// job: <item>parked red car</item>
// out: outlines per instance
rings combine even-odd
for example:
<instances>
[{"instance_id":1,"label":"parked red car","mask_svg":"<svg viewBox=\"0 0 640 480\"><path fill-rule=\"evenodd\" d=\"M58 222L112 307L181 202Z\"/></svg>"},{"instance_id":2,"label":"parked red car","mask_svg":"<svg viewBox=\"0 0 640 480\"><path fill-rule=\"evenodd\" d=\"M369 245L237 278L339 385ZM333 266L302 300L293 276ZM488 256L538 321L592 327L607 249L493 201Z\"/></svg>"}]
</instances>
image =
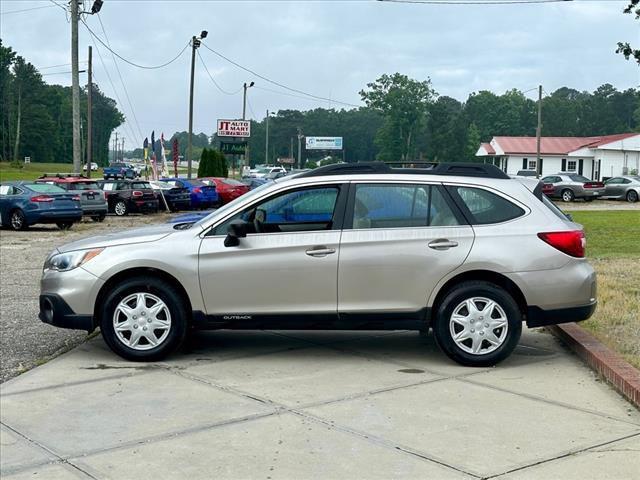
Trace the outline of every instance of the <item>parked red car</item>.
<instances>
[{"instance_id":1,"label":"parked red car","mask_svg":"<svg viewBox=\"0 0 640 480\"><path fill-rule=\"evenodd\" d=\"M245 194L250 190L248 186L239 181L233 179L218 177L208 177L199 179L203 182L210 185L215 185L217 191L220 197L222 204L225 204Z\"/></svg>"}]
</instances>

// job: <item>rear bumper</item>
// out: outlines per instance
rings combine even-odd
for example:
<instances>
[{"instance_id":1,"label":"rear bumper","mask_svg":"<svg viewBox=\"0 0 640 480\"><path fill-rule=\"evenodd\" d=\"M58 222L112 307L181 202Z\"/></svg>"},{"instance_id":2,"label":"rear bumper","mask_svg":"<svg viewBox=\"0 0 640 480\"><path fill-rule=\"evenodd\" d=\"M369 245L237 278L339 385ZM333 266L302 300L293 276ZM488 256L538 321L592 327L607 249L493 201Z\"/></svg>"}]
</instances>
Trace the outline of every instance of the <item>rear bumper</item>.
<instances>
[{"instance_id":1,"label":"rear bumper","mask_svg":"<svg viewBox=\"0 0 640 480\"><path fill-rule=\"evenodd\" d=\"M102 206L89 206L83 207L83 215L92 215L107 214L108 212L108 208L106 204Z\"/></svg>"},{"instance_id":2,"label":"rear bumper","mask_svg":"<svg viewBox=\"0 0 640 480\"><path fill-rule=\"evenodd\" d=\"M43 322L60 328L82 330L90 332L95 329L92 315L77 315L62 298L55 294L44 294L39 297L40 310L39 315L39 319Z\"/></svg>"},{"instance_id":3,"label":"rear bumper","mask_svg":"<svg viewBox=\"0 0 640 480\"><path fill-rule=\"evenodd\" d=\"M531 306L527 307L527 317L526 322L528 327L531 328L564 323L577 322L585 320L591 317L595 311L597 306L597 302L592 303L584 306L546 310L536 306Z\"/></svg>"},{"instance_id":4,"label":"rear bumper","mask_svg":"<svg viewBox=\"0 0 640 480\"><path fill-rule=\"evenodd\" d=\"M68 222L80 222L83 214L81 209L75 209L73 210L47 211L37 211L25 212L28 224L45 223Z\"/></svg>"},{"instance_id":5,"label":"rear bumper","mask_svg":"<svg viewBox=\"0 0 640 480\"><path fill-rule=\"evenodd\" d=\"M132 211L138 212L142 212L155 211L159 209L159 203L157 199L153 199L151 200L134 200L130 201L130 206Z\"/></svg>"}]
</instances>

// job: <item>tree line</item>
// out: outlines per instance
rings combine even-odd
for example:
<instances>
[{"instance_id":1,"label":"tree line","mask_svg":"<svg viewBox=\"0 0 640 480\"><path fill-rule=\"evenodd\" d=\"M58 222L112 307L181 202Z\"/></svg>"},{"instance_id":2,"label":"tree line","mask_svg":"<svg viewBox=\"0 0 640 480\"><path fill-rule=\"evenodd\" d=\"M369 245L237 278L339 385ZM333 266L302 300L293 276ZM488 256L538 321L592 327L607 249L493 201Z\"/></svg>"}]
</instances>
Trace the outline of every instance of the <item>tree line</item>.
<instances>
[{"instance_id":1,"label":"tree line","mask_svg":"<svg viewBox=\"0 0 640 480\"><path fill-rule=\"evenodd\" d=\"M72 100L70 87L46 84L37 69L10 47L4 45L0 38L0 161L20 161L29 156L33 162L72 163ZM102 93L97 84L92 85L92 159L103 166L108 162L109 141L112 131L124 122L124 116L118 109L115 101ZM87 98L86 89L81 89L81 96L80 100L83 150L82 158L86 158Z\"/></svg>"}]
</instances>

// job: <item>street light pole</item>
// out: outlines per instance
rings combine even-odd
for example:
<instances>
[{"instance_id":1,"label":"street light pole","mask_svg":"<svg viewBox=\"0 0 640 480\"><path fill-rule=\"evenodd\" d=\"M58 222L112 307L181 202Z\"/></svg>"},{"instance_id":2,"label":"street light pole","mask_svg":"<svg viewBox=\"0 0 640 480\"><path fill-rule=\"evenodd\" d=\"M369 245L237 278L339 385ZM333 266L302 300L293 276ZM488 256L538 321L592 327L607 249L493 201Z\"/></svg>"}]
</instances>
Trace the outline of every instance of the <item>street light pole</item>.
<instances>
[{"instance_id":1,"label":"street light pole","mask_svg":"<svg viewBox=\"0 0 640 480\"><path fill-rule=\"evenodd\" d=\"M303 137L302 133L300 128L298 126L298 132L297 136L298 140L298 161L299 169L302 169L302 165L301 146L301 141Z\"/></svg>"},{"instance_id":2,"label":"street light pole","mask_svg":"<svg viewBox=\"0 0 640 480\"><path fill-rule=\"evenodd\" d=\"M195 61L196 50L200 45L202 39L206 38L208 31L202 31L199 37L195 36L192 37L192 53L191 64L190 87L189 110L188 144L187 145L187 177L192 179L192 146L193 124L193 107L194 85Z\"/></svg>"},{"instance_id":3,"label":"street light pole","mask_svg":"<svg viewBox=\"0 0 640 480\"><path fill-rule=\"evenodd\" d=\"M268 157L269 139L269 110L267 110L266 113L266 126L265 147L265 165L269 165Z\"/></svg>"},{"instance_id":4,"label":"street light pole","mask_svg":"<svg viewBox=\"0 0 640 480\"><path fill-rule=\"evenodd\" d=\"M253 87L255 83L252 81L248 84L245 82L243 85L243 101L242 120L244 121L246 118L246 110L247 92L248 88ZM242 165L249 165L249 145L247 141L247 146L245 150L245 155L243 156Z\"/></svg>"},{"instance_id":5,"label":"street light pole","mask_svg":"<svg viewBox=\"0 0 640 480\"><path fill-rule=\"evenodd\" d=\"M88 178L91 178L92 149L92 46L88 46L88 72L87 95L87 143L86 147L87 149L86 160L87 174Z\"/></svg>"}]
</instances>

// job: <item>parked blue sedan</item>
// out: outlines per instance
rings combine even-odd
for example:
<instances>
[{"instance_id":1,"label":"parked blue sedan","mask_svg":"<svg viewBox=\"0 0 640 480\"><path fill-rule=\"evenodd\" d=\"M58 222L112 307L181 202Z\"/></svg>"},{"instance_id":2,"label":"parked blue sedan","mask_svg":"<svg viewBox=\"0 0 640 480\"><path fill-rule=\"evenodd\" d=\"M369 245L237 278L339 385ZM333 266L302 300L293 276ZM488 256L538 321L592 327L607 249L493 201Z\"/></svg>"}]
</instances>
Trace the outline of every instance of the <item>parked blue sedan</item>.
<instances>
[{"instance_id":1,"label":"parked blue sedan","mask_svg":"<svg viewBox=\"0 0 640 480\"><path fill-rule=\"evenodd\" d=\"M191 208L196 209L201 209L219 206L221 202L215 186L208 185L197 179L173 178L161 178L160 181L167 183L174 187L185 188L189 189L191 196Z\"/></svg>"},{"instance_id":2,"label":"parked blue sedan","mask_svg":"<svg viewBox=\"0 0 640 480\"><path fill-rule=\"evenodd\" d=\"M70 229L74 222L79 222L82 218L82 209L79 195L71 193L57 186L48 184L39 184L31 182L8 182L0 184L0 222L3 226L16 230L26 229L30 225L41 223L54 223L62 230Z\"/></svg>"}]
</instances>

